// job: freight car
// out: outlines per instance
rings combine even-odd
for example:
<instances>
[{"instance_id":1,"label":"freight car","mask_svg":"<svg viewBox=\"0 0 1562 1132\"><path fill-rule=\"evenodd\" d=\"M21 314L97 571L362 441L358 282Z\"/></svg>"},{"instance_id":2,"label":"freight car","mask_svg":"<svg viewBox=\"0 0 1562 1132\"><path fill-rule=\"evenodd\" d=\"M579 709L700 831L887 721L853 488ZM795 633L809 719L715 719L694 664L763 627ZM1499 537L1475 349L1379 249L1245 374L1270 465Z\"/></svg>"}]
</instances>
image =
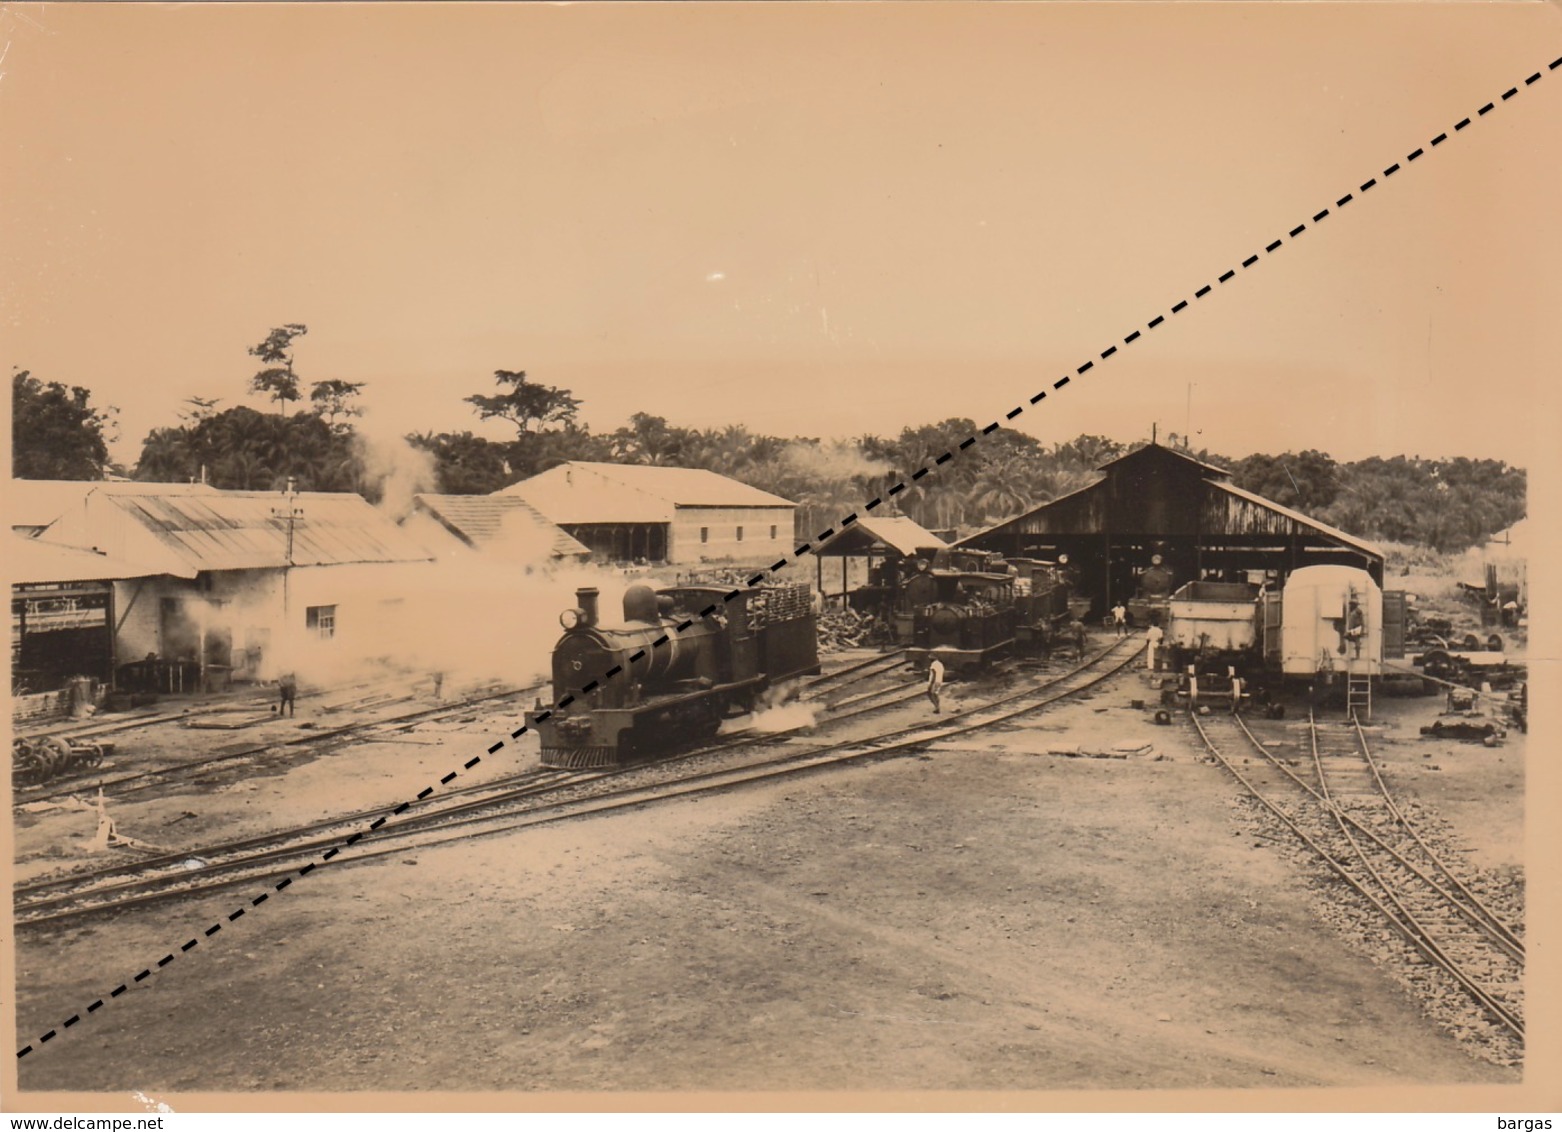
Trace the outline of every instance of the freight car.
<instances>
[{"instance_id":1,"label":"freight car","mask_svg":"<svg viewBox=\"0 0 1562 1132\"><path fill-rule=\"evenodd\" d=\"M660 590L638 583L624 592L622 625L602 625L595 588L577 590L577 607L560 615L565 631L552 652L553 707L527 712L526 723L540 734L544 766L568 768L607 767L666 753L691 740L714 734L723 719L752 710L766 691L791 678L820 672L816 627L809 587L795 584L740 587L685 585Z\"/></svg>"},{"instance_id":2,"label":"freight car","mask_svg":"<svg viewBox=\"0 0 1562 1132\"><path fill-rule=\"evenodd\" d=\"M1061 642L1063 630L1071 618L1071 589L1065 568L1056 563L1037 559L1015 558L1007 560L1007 566L1014 571L1013 591L1016 614L1015 640L1017 649L1023 653L1045 653Z\"/></svg>"},{"instance_id":3,"label":"freight car","mask_svg":"<svg viewBox=\"0 0 1562 1132\"><path fill-rule=\"evenodd\" d=\"M1370 684L1384 675L1384 659L1404 655L1405 600L1402 592L1385 593L1365 570L1339 565L1318 565L1293 570L1280 592L1244 583L1189 582L1173 593L1169 601L1165 644L1173 667L1222 677L1232 668L1245 678L1264 683L1304 683L1321 694L1344 687L1349 705L1369 702Z\"/></svg>"}]
</instances>

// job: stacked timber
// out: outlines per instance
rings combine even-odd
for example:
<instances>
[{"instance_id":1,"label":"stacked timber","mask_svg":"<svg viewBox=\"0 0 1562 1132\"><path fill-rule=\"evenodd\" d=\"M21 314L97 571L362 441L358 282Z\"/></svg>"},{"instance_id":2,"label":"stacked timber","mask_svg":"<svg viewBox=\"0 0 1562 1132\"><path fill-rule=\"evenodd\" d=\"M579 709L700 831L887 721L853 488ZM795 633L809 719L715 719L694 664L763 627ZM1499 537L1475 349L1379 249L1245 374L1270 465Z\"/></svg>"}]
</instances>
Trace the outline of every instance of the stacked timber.
<instances>
[{"instance_id":1,"label":"stacked timber","mask_svg":"<svg viewBox=\"0 0 1562 1132\"><path fill-rule=\"evenodd\" d=\"M825 654L852 648L862 647L878 643L881 627L880 623L873 617L848 609L844 610L828 610L817 618L819 654Z\"/></svg>"}]
</instances>

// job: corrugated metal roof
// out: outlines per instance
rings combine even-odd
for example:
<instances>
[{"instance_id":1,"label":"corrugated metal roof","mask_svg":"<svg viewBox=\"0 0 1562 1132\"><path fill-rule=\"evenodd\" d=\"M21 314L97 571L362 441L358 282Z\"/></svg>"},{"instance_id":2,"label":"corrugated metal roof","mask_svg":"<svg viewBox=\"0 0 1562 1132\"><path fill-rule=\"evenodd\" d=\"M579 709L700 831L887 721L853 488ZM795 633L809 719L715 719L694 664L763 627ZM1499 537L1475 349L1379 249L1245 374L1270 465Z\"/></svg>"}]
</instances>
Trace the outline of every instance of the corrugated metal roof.
<instances>
[{"instance_id":1,"label":"corrugated metal roof","mask_svg":"<svg viewBox=\"0 0 1562 1132\"><path fill-rule=\"evenodd\" d=\"M1316 531L1335 541L1348 545L1380 559L1385 558L1385 552L1373 543L1356 537L1313 518L1222 480L1210 479L1206 481L1210 486L1253 505L1283 517L1296 525Z\"/></svg>"},{"instance_id":2,"label":"corrugated metal roof","mask_svg":"<svg viewBox=\"0 0 1562 1132\"><path fill-rule=\"evenodd\" d=\"M500 496L519 496L553 522L565 524L668 523L678 508L703 507L762 508L794 508L793 502L707 470L576 461L566 463L493 493Z\"/></svg>"},{"instance_id":3,"label":"corrugated metal roof","mask_svg":"<svg viewBox=\"0 0 1562 1132\"><path fill-rule=\"evenodd\" d=\"M91 581L104 581L151 576L163 572L159 569L139 566L92 551L48 542L13 533L6 549L4 574L11 584L40 584Z\"/></svg>"},{"instance_id":4,"label":"corrugated metal roof","mask_svg":"<svg viewBox=\"0 0 1562 1132\"><path fill-rule=\"evenodd\" d=\"M817 555L828 557L863 555L870 549L889 549L908 557L921 548L946 546L941 538L906 516L872 516L858 519L855 523L836 534L826 545L816 551Z\"/></svg>"},{"instance_id":5,"label":"corrugated metal roof","mask_svg":"<svg viewBox=\"0 0 1562 1132\"><path fill-rule=\"evenodd\" d=\"M558 527L523 499L514 495L458 495L420 494L413 497L415 507L428 513L469 545L483 550L497 543L547 541L552 558L589 557L590 549Z\"/></svg>"},{"instance_id":6,"label":"corrugated metal roof","mask_svg":"<svg viewBox=\"0 0 1562 1132\"><path fill-rule=\"evenodd\" d=\"M151 531L168 550L197 571L359 563L428 561L430 556L393 522L355 493L298 493L293 499L301 513L294 521L291 561L287 549L287 496L279 492L222 491L211 494L162 495L108 494L105 500Z\"/></svg>"},{"instance_id":7,"label":"corrugated metal roof","mask_svg":"<svg viewBox=\"0 0 1562 1132\"><path fill-rule=\"evenodd\" d=\"M121 494L216 494L218 490L206 484L178 484L132 481L93 481L12 479L6 484L4 510L8 526L47 527L71 509L82 505L87 495L94 492Z\"/></svg>"}]
</instances>

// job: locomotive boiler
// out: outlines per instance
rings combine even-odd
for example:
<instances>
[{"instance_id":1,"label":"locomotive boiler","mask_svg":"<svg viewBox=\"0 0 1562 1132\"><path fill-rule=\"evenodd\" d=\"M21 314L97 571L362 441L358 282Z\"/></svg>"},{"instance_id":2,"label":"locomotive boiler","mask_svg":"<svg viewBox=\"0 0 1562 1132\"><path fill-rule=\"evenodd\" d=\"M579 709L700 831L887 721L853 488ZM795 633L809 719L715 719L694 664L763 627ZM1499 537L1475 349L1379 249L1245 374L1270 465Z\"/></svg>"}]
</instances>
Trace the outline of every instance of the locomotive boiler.
<instances>
[{"instance_id":1,"label":"locomotive boiler","mask_svg":"<svg viewBox=\"0 0 1562 1132\"><path fill-rule=\"evenodd\" d=\"M722 586L686 585L660 590L638 583L624 592L622 624L602 625L595 588L577 590L577 606L560 616L565 630L551 654L554 706L527 712L526 723L540 734L544 766L578 768L611 766L669 751L691 739L713 734L723 719L752 710L766 690L786 679L819 672L816 628L810 595L805 585L776 585L730 589Z\"/></svg>"}]
</instances>

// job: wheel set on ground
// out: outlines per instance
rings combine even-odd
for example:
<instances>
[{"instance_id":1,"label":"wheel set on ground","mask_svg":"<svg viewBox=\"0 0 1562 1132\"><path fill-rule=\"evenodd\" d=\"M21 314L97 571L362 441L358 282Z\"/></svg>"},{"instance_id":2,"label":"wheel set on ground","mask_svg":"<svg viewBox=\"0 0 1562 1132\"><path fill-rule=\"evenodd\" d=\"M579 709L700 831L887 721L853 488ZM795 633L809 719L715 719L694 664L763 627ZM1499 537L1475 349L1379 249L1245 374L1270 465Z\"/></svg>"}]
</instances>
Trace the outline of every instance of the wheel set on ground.
<instances>
[{"instance_id":1,"label":"wheel set on ground","mask_svg":"<svg viewBox=\"0 0 1562 1132\"><path fill-rule=\"evenodd\" d=\"M99 766L107 752L102 745L95 743L71 743L54 735L35 738L16 737L13 742L13 781L18 785L36 785L45 783L77 769L90 769Z\"/></svg>"}]
</instances>

